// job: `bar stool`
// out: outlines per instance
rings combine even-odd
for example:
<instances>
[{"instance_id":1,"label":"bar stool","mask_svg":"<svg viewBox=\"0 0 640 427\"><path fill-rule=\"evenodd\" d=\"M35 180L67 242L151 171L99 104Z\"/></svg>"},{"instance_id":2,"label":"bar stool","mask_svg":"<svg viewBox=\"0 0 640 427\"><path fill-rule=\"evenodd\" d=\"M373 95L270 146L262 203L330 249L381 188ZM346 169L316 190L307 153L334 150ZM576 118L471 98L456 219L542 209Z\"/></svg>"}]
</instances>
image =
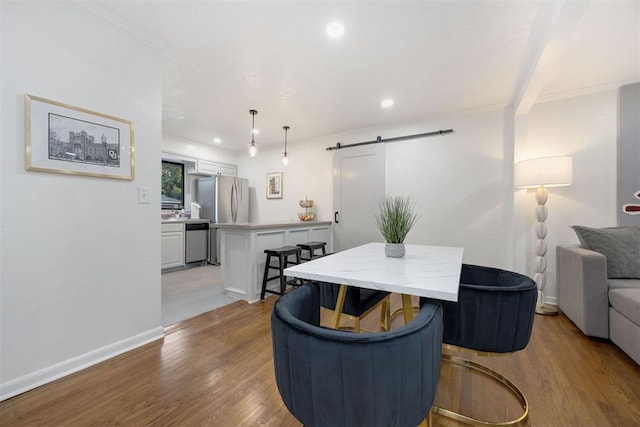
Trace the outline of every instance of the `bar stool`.
<instances>
[{"instance_id":1,"label":"bar stool","mask_svg":"<svg viewBox=\"0 0 640 427\"><path fill-rule=\"evenodd\" d=\"M295 245L303 251L309 251L309 258L301 256L301 260L305 261L309 261L314 258L320 256L319 254L315 254L315 250L321 249L322 255L326 255L326 242L317 241L313 241L305 243Z\"/></svg>"},{"instance_id":2,"label":"bar stool","mask_svg":"<svg viewBox=\"0 0 640 427\"><path fill-rule=\"evenodd\" d=\"M270 249L265 249L263 253L267 254L263 278L261 294L261 300L263 300L265 296L265 292L268 292L279 295L284 295L287 283L295 286L299 285L297 279L285 281L284 270L290 264L299 264L300 262L301 249L293 246L285 246L280 248ZM280 292L267 289L267 281L280 279ZM275 269L279 271L279 274L268 278L269 269ZM278 261L278 266L271 266L271 257L274 256ZM290 261L288 257L294 255L296 256L296 261Z\"/></svg>"}]
</instances>

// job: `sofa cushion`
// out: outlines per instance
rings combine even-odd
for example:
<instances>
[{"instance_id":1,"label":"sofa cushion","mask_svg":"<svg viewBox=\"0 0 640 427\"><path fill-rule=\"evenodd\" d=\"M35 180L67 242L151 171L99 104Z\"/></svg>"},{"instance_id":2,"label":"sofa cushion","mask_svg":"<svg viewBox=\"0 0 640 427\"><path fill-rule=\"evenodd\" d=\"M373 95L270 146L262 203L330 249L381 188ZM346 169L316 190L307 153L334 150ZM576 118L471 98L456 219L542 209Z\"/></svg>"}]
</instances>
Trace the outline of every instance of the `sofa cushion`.
<instances>
[{"instance_id":1,"label":"sofa cushion","mask_svg":"<svg viewBox=\"0 0 640 427\"><path fill-rule=\"evenodd\" d=\"M635 288L640 290L640 279L608 279L608 290L616 289L631 288Z\"/></svg>"},{"instance_id":2,"label":"sofa cushion","mask_svg":"<svg viewBox=\"0 0 640 427\"><path fill-rule=\"evenodd\" d=\"M637 325L640 325L640 289L630 288L624 289L614 289L609 291L609 300L610 304L614 309Z\"/></svg>"},{"instance_id":3,"label":"sofa cushion","mask_svg":"<svg viewBox=\"0 0 640 427\"><path fill-rule=\"evenodd\" d=\"M640 279L640 227L625 227L595 228L574 225L572 228L575 232L582 246L593 251L599 252L606 257L607 265L607 276L611 279Z\"/></svg>"}]
</instances>

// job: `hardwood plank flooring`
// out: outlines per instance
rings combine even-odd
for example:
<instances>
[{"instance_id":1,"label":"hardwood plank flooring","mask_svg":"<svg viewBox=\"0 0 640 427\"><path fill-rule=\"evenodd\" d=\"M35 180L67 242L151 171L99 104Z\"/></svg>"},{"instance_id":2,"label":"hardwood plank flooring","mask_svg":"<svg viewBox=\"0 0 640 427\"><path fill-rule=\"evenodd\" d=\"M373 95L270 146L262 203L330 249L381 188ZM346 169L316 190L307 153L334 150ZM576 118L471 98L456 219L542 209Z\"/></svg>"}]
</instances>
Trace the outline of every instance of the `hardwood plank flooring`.
<instances>
[{"instance_id":1,"label":"hardwood plank flooring","mask_svg":"<svg viewBox=\"0 0 640 427\"><path fill-rule=\"evenodd\" d=\"M165 338L0 403L0 426L156 425L161 426L300 426L282 403L274 381L269 316L276 297L271 297L261 303L250 304L240 301L167 328ZM556 317L536 317L531 341L525 350L502 357L475 357L471 358L497 370L516 383L530 400L529 426L640 426L640 367L613 344L584 336L564 315ZM473 413L494 420L518 415L518 403L489 380L464 369L444 364L435 402L441 406ZM436 415L432 418L434 426L457 426L457 422ZM376 311L363 322L363 327L374 328L378 316ZM393 299L393 309L400 306L399 299ZM329 317L325 314L322 320L328 323Z\"/></svg>"}]
</instances>

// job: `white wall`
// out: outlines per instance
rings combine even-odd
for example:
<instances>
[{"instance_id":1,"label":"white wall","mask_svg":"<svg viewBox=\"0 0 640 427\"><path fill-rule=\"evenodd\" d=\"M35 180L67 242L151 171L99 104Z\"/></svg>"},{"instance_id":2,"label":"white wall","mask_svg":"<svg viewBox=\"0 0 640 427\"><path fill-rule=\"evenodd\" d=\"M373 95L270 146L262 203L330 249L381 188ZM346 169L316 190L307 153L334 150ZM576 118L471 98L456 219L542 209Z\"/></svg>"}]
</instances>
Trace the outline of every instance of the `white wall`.
<instances>
[{"instance_id":1,"label":"white wall","mask_svg":"<svg viewBox=\"0 0 640 427\"><path fill-rule=\"evenodd\" d=\"M511 177L504 177L502 168L504 152L503 139L503 111L494 111L472 114L464 114L432 120L417 127L396 129L389 132L389 137L435 130L454 128L453 134L386 144L387 194L403 194L412 196L417 200L416 207L422 217L407 237L406 243L464 247L464 262L508 268L512 260L505 257L507 240L505 229L509 226L511 218L506 209L511 200L504 200L504 185L510 185Z\"/></svg>"},{"instance_id":2,"label":"white wall","mask_svg":"<svg viewBox=\"0 0 640 427\"><path fill-rule=\"evenodd\" d=\"M545 293L549 302L555 303L557 294L555 275L555 247L560 244L577 244L578 240L570 225L581 225L596 227L616 226L616 200L617 112L617 90L597 93L535 104L527 116L527 136L516 148L516 161L538 157L567 155L574 157L573 182L572 186L549 188L547 228L546 283ZM526 197L516 197L517 203L527 203L523 211L527 213L526 230L521 231L526 234L527 248L527 273L532 276L535 271L535 233L533 228L537 221L534 213L536 205L534 190L517 190Z\"/></svg>"},{"instance_id":3,"label":"white wall","mask_svg":"<svg viewBox=\"0 0 640 427\"><path fill-rule=\"evenodd\" d=\"M238 153L238 175L249 179L249 184L251 196L250 203L250 220L254 222L272 222L298 220L297 214L305 210L299 207L299 200L307 198L313 200L317 220L327 221L332 219L333 206L332 193L332 153L326 150L326 146L335 145L335 140L327 138L298 142L289 140L287 150L290 163L285 167L282 162L283 146L259 147L256 157L251 158L246 150ZM266 173L283 171L283 199L266 199Z\"/></svg>"},{"instance_id":4,"label":"white wall","mask_svg":"<svg viewBox=\"0 0 640 427\"><path fill-rule=\"evenodd\" d=\"M161 123L161 53L148 45L143 45L121 28L117 28L72 2L1 2L2 57L2 129L0 241L0 398L10 396L162 336L160 278L160 225L158 219ZM25 171L24 97L26 93L129 119L135 123L135 180L127 181ZM137 204L137 190L140 186L150 189L152 204Z\"/></svg>"}]
</instances>

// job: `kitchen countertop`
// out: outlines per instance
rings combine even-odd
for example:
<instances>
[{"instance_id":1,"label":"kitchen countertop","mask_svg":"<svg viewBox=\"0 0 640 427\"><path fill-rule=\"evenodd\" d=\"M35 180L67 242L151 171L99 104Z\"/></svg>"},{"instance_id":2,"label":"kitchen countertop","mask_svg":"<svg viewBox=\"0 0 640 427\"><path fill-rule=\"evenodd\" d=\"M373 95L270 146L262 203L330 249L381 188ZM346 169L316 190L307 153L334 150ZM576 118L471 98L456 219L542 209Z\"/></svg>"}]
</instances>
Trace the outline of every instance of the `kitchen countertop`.
<instances>
[{"instance_id":1,"label":"kitchen countertop","mask_svg":"<svg viewBox=\"0 0 640 427\"><path fill-rule=\"evenodd\" d=\"M292 221L286 221L270 223L220 223L215 225L218 227L224 229L246 230L261 229L283 228L302 227L327 226L332 224L332 221L298 221L294 220Z\"/></svg>"},{"instance_id":2,"label":"kitchen countertop","mask_svg":"<svg viewBox=\"0 0 640 427\"><path fill-rule=\"evenodd\" d=\"M163 224L174 223L208 223L211 221L208 219L194 219L183 217L175 217L177 218L165 219L161 219L161 223Z\"/></svg>"}]
</instances>

